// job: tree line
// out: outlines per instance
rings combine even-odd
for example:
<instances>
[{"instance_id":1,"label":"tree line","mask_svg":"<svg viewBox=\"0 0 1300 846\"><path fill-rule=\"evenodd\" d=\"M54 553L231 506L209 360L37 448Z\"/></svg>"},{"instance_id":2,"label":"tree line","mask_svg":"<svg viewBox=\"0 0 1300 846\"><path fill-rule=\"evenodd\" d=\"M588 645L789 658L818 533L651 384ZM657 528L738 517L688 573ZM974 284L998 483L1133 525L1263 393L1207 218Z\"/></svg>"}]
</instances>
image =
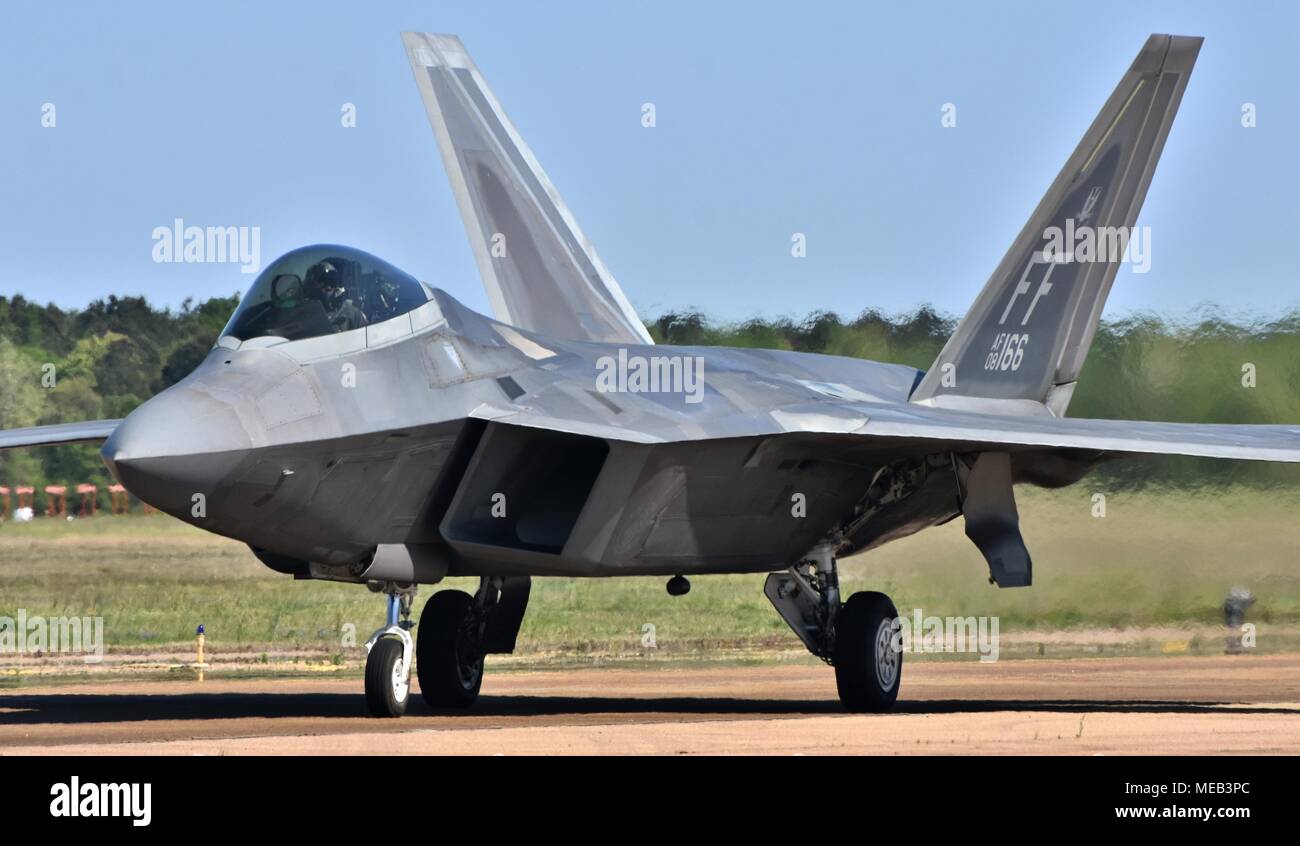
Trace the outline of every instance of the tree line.
<instances>
[{"instance_id":1,"label":"tree line","mask_svg":"<svg viewBox=\"0 0 1300 846\"><path fill-rule=\"evenodd\" d=\"M154 307L143 298L111 296L76 311L41 305L18 296L0 298L0 428L124 416L144 400L184 377L204 358L238 301L238 296L184 302L178 310ZM1228 423L1300 423L1300 310L1266 320L1231 319L1211 309L1185 320L1172 320L1147 313L1102 322L1068 413L1076 417ZM696 311L669 311L647 324L657 343L771 348L867 358L928 368L955 327L956 319L925 306L909 314L889 315L870 309L849 320L824 310L804 317L717 322ZM1237 483L1265 486L1300 482L1300 473L1294 466L1170 457L1155 457L1102 465L1096 484L1125 489L1156 483L1195 486ZM97 483L105 505L110 478L93 447L73 446L0 452L0 486Z\"/></svg>"},{"instance_id":2,"label":"tree line","mask_svg":"<svg viewBox=\"0 0 1300 846\"><path fill-rule=\"evenodd\" d=\"M154 308L145 298L111 296L78 310L65 310L53 305L40 305L18 295L0 298L0 429L83 420L123 417L146 399L183 378L205 357L238 301L238 295L209 299L197 305L187 299L178 310ZM35 485L38 510L44 505L44 485L90 483L100 486L101 508L109 503L105 489L112 481L93 446L61 447L0 452L0 486Z\"/></svg>"}]
</instances>

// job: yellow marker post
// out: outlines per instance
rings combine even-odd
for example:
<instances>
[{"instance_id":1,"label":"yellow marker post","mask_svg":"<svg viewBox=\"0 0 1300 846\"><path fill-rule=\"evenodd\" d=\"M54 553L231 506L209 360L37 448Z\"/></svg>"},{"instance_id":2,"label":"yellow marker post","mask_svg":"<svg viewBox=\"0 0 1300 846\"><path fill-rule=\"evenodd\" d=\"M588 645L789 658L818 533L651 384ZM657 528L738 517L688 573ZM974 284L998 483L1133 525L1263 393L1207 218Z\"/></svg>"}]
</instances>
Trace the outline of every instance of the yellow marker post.
<instances>
[{"instance_id":1,"label":"yellow marker post","mask_svg":"<svg viewBox=\"0 0 1300 846\"><path fill-rule=\"evenodd\" d=\"M197 629L197 657L196 666L198 670L198 681L202 682L204 679L204 659L205 629L204 625L200 624Z\"/></svg>"}]
</instances>

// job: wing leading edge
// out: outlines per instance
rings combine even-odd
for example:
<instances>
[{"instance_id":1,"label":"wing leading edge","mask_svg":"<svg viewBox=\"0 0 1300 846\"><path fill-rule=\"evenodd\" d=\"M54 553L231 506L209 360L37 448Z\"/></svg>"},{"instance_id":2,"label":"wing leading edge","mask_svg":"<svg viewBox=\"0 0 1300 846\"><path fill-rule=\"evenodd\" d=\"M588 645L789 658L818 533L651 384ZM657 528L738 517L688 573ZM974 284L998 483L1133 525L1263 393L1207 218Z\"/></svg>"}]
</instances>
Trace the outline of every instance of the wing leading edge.
<instances>
[{"instance_id":1,"label":"wing leading edge","mask_svg":"<svg viewBox=\"0 0 1300 846\"><path fill-rule=\"evenodd\" d=\"M639 318L525 142L515 128L457 36L408 32L402 37L495 317L509 324L559 338L638 344L654 343Z\"/></svg>"},{"instance_id":2,"label":"wing leading edge","mask_svg":"<svg viewBox=\"0 0 1300 846\"><path fill-rule=\"evenodd\" d=\"M0 450L28 447L50 446L80 443L99 443L107 439L121 422L120 418L22 428L0 431Z\"/></svg>"}]
</instances>

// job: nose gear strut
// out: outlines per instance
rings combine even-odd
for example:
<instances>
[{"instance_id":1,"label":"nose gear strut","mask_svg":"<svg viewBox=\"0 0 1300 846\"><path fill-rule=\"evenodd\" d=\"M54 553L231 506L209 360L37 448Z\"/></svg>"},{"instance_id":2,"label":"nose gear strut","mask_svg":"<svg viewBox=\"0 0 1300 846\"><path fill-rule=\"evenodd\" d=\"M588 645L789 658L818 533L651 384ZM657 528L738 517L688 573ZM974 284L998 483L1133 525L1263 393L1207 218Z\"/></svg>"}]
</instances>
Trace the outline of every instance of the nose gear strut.
<instances>
[{"instance_id":1,"label":"nose gear strut","mask_svg":"<svg viewBox=\"0 0 1300 846\"><path fill-rule=\"evenodd\" d=\"M386 625L375 632L365 643L367 654L365 685L367 707L372 715L383 717L399 717L405 712L410 692L410 676L414 647L410 631L413 626L409 616L417 586L392 582L367 583L372 591L385 593L387 597Z\"/></svg>"}]
</instances>

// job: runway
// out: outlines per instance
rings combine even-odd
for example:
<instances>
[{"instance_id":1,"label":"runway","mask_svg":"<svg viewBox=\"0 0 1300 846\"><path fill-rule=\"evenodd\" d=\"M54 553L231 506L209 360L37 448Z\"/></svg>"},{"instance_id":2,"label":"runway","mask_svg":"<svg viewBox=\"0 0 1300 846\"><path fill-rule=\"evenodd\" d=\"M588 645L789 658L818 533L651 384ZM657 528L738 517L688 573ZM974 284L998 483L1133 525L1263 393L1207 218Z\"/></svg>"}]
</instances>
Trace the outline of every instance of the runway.
<instances>
[{"instance_id":1,"label":"runway","mask_svg":"<svg viewBox=\"0 0 1300 846\"><path fill-rule=\"evenodd\" d=\"M435 712L414 696L406 718L382 721L366 717L358 678L113 682L0 690L0 754L480 754L1108 754L1300 753L1300 655L1245 656L909 663L897 709L889 715L845 714L836 698L833 672L824 666L791 665L589 669L489 672L478 705L467 712Z\"/></svg>"}]
</instances>

